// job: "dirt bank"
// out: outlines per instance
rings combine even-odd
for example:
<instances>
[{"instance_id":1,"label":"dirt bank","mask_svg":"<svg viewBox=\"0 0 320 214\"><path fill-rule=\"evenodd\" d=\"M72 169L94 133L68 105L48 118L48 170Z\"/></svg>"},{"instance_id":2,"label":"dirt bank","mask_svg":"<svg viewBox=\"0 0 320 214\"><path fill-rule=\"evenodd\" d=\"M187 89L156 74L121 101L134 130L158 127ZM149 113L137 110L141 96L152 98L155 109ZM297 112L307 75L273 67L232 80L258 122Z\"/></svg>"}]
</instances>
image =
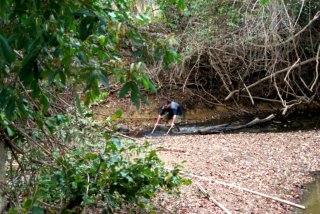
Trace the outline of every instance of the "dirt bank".
<instances>
[{"instance_id":1,"label":"dirt bank","mask_svg":"<svg viewBox=\"0 0 320 214\"><path fill-rule=\"evenodd\" d=\"M142 103L139 109L131 102L129 97L119 99L116 93L110 96L100 104L92 107L96 119L101 121L114 114L117 109L121 109L124 113L118 122L127 126L133 135L147 128L153 127L160 109L167 99L175 100L183 106L183 110L182 125L198 123L204 123L210 121L216 121L218 124L231 118L236 121L242 117L246 117L248 119L253 119L256 117L263 117L273 113L281 116L281 106L274 103L256 102L254 106L250 103L228 103L224 104L208 105L197 98L184 95L179 96L179 93L175 93L171 92L171 95L166 96L162 95L148 95L149 103L147 104ZM305 105L297 106L289 110L288 114L297 111L320 110L320 105L313 104L311 105Z\"/></svg>"},{"instance_id":2,"label":"dirt bank","mask_svg":"<svg viewBox=\"0 0 320 214\"><path fill-rule=\"evenodd\" d=\"M297 202L303 191L303 184L307 183L312 181L311 172L320 170L320 130L315 131L282 133L254 133L222 134L201 136L201 135L150 137L144 140L151 142L153 147L159 150L159 155L168 167L178 163L183 166L183 170L193 174L231 183L293 202ZM195 184L197 181L218 201L233 213L292 213L292 207L286 204L232 188L192 178L194 185L183 187L181 196L176 198L166 195L157 198L157 203L163 208L163 212L172 213L224 213L218 207L200 194Z\"/></svg>"}]
</instances>

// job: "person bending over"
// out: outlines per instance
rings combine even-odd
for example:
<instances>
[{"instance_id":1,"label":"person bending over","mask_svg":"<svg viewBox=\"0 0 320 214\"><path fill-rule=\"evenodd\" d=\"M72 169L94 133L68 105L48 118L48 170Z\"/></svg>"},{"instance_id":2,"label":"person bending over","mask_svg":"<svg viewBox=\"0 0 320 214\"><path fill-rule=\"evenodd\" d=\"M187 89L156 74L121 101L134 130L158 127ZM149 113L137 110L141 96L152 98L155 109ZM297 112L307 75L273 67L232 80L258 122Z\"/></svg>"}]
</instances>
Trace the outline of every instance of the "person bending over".
<instances>
[{"instance_id":1,"label":"person bending over","mask_svg":"<svg viewBox=\"0 0 320 214\"><path fill-rule=\"evenodd\" d=\"M167 101L166 103L161 109L157 118L157 120L155 126L157 126L162 118L168 123L171 119L171 127L176 126L179 132L180 130L178 125L181 121L182 109L181 105L176 102L172 101Z\"/></svg>"}]
</instances>

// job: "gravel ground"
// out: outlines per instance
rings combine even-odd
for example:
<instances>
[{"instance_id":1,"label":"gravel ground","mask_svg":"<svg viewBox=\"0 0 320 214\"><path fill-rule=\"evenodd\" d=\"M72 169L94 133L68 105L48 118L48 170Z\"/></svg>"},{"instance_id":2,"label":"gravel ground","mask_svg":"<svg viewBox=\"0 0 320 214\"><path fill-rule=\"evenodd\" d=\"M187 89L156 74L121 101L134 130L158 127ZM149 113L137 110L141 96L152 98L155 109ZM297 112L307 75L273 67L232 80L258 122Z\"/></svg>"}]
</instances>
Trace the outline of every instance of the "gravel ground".
<instances>
[{"instance_id":1,"label":"gravel ground","mask_svg":"<svg viewBox=\"0 0 320 214\"><path fill-rule=\"evenodd\" d=\"M299 199L304 189L304 184L312 181L311 172L320 171L320 130L314 131L282 133L249 133L227 134L172 136L151 137L144 139L152 143L153 147L159 150L158 154L168 167L178 164L182 166L183 171L207 178L233 184L299 204ZM197 181L215 200L224 205L231 213L270 213L274 214L281 213L292 213L293 207L280 202L240 190L197 178L191 178L194 184L182 187L180 197L163 194L157 198L157 203L163 208L163 212L170 213L225 213L216 205L201 194L196 185Z\"/></svg>"}]
</instances>

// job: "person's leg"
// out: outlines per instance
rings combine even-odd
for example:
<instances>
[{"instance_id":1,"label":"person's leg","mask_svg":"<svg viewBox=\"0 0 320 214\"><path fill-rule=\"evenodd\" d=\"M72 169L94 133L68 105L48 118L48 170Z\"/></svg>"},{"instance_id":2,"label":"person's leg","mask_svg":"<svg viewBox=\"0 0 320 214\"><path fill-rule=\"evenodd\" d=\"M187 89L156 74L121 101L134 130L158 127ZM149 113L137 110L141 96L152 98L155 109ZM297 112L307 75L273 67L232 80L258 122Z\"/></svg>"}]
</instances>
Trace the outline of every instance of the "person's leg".
<instances>
[{"instance_id":1,"label":"person's leg","mask_svg":"<svg viewBox=\"0 0 320 214\"><path fill-rule=\"evenodd\" d=\"M180 127L181 119L181 115L177 115L176 118L175 124L175 128L176 128L179 133L180 131Z\"/></svg>"}]
</instances>

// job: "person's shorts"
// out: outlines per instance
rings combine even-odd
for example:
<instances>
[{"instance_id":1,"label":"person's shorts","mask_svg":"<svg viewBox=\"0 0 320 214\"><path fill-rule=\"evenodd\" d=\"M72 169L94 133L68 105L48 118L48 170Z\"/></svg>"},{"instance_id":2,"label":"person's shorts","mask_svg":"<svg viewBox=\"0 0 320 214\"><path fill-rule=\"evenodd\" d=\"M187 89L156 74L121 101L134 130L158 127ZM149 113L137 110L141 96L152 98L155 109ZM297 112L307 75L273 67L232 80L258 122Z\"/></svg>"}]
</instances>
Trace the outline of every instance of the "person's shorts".
<instances>
[{"instance_id":1,"label":"person's shorts","mask_svg":"<svg viewBox=\"0 0 320 214\"><path fill-rule=\"evenodd\" d=\"M168 123L173 117L173 115L168 114L170 113L165 113L162 117L165 122ZM177 115L176 118L175 124L180 124L181 122L181 115Z\"/></svg>"}]
</instances>

